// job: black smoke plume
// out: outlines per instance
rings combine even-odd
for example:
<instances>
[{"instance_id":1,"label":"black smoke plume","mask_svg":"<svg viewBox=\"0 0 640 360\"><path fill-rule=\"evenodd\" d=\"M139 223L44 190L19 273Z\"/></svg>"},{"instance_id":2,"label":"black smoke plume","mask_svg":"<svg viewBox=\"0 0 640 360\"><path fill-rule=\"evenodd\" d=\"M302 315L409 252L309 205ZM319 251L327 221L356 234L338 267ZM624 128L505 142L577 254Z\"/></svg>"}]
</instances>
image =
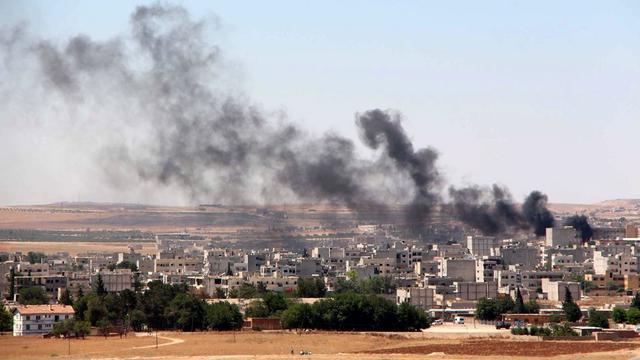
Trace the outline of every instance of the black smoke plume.
<instances>
[{"instance_id":1,"label":"black smoke plume","mask_svg":"<svg viewBox=\"0 0 640 360\"><path fill-rule=\"evenodd\" d=\"M130 19L131 33L103 41L97 41L81 34L62 42L31 37L24 27L0 31L0 101L4 115L1 125L4 132L12 123L5 119L24 118L45 119L55 134L44 131L46 138L55 144L45 149L68 149L60 163L81 163L88 167L98 165L100 172L92 168L75 185L87 186L91 197L105 192L104 198L128 201L167 202L166 196L180 193L180 202L192 203L265 204L293 202L323 202L344 204L356 210L362 207L383 209L385 204L406 204L406 222L415 230L423 229L439 200L440 175L435 164L439 154L432 148L416 149L402 127L399 113L376 109L357 114L355 122L365 146L380 153L374 160L359 157L351 140L330 132L321 136L308 134L289 122L284 114L265 111L244 96L223 51L208 41L217 24L193 20L185 9L178 6L156 5L137 7ZM450 191L456 212L461 219L484 232L494 234L514 228L534 227L536 234L544 234L544 228L553 224L553 217L546 207L546 196L534 191L519 213L505 189L495 186L486 194L477 188ZM16 124L17 132L29 133Z\"/></svg>"},{"instance_id":2,"label":"black smoke plume","mask_svg":"<svg viewBox=\"0 0 640 360\"><path fill-rule=\"evenodd\" d=\"M490 190L484 189L478 186L472 186L460 189L452 187L448 190L451 198L453 211L462 222L479 230L486 235L495 235L510 230L519 229L523 229L528 227L523 216L513 202L510 194L506 188L494 184Z\"/></svg>"},{"instance_id":3,"label":"black smoke plume","mask_svg":"<svg viewBox=\"0 0 640 360\"><path fill-rule=\"evenodd\" d=\"M534 233L538 236L543 236L546 232L546 228L553 227L555 223L555 220L552 213L547 207L547 203L548 199L547 196L538 191L532 191L525 200L522 206L522 212L525 219L533 229Z\"/></svg>"},{"instance_id":4,"label":"black smoke plume","mask_svg":"<svg viewBox=\"0 0 640 360\"><path fill-rule=\"evenodd\" d=\"M376 109L359 115L357 123L361 131L361 136L365 144L374 150L383 146L387 156L394 161L398 168L408 173L412 180L414 187L415 195L408 208L407 216L409 224L421 226L431 213L439 198L435 191L440 177L435 165L438 155L434 149L430 148L420 149L415 152L411 142L405 133L398 116L394 118L387 112Z\"/></svg>"},{"instance_id":5,"label":"black smoke plume","mask_svg":"<svg viewBox=\"0 0 640 360\"><path fill-rule=\"evenodd\" d=\"M566 219L564 223L566 226L570 226L574 228L578 232L581 239L583 243L587 242L592 238L594 233L592 228L588 222L587 216L581 215L575 215Z\"/></svg>"},{"instance_id":6,"label":"black smoke plume","mask_svg":"<svg viewBox=\"0 0 640 360\"><path fill-rule=\"evenodd\" d=\"M553 227L555 221L553 215L547 208L547 196L536 190L529 194L520 208L515 205L510 194L506 188L494 184L490 190L476 186L472 186L460 189L452 187L448 191L452 201L451 206L454 213L462 222L477 229L486 235L494 235L509 231L532 229L537 236L544 235L547 227Z\"/></svg>"}]
</instances>

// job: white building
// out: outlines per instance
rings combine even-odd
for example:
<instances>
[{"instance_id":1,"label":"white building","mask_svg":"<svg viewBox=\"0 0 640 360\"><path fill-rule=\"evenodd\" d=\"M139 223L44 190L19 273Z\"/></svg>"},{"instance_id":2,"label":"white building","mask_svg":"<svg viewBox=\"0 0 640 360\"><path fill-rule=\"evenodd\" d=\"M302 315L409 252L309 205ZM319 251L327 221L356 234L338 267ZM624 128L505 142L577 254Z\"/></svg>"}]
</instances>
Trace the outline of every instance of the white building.
<instances>
[{"instance_id":1,"label":"white building","mask_svg":"<svg viewBox=\"0 0 640 360\"><path fill-rule=\"evenodd\" d=\"M75 313L72 306L60 305L22 305L17 307L13 311L13 336L40 335L52 332L54 323L73 317Z\"/></svg>"}]
</instances>

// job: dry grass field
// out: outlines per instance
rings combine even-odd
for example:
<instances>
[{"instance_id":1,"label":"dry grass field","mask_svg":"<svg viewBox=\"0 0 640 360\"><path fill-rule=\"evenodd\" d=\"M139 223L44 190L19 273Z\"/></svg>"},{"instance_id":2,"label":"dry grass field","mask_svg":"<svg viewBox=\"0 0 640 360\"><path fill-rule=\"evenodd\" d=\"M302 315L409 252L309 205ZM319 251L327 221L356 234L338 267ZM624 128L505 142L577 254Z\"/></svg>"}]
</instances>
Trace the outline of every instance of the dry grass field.
<instances>
[{"instance_id":1,"label":"dry grass field","mask_svg":"<svg viewBox=\"0 0 640 360\"><path fill-rule=\"evenodd\" d=\"M36 241L31 242L9 241L4 241L0 240L0 252L13 252L20 251L24 253L32 251L42 252L46 254L50 254L58 252L67 252L71 255L74 256L80 253L93 252L129 252L128 245L132 243L118 242L58 242ZM155 254L156 248L155 243L138 243L142 246L142 250L136 250L136 252L146 254Z\"/></svg>"},{"instance_id":2,"label":"dry grass field","mask_svg":"<svg viewBox=\"0 0 640 360\"><path fill-rule=\"evenodd\" d=\"M257 332L221 333L159 333L159 347L155 349L155 336L130 336L122 339L115 337L108 338L92 337L82 340L47 339L4 336L0 338L0 359L40 359L65 358L80 359L97 358L138 359L143 358L166 359L274 359L308 358L315 359L413 359L420 358L467 359L526 359L534 357L565 360L579 358L589 360L605 358L613 360L631 358L639 354L640 342L550 342L522 341L486 338L481 340L465 338L453 339L422 338L421 334L370 334L348 333L314 333L306 334ZM300 356L300 350L311 351L311 356ZM71 357L67 354L71 343Z\"/></svg>"}]
</instances>

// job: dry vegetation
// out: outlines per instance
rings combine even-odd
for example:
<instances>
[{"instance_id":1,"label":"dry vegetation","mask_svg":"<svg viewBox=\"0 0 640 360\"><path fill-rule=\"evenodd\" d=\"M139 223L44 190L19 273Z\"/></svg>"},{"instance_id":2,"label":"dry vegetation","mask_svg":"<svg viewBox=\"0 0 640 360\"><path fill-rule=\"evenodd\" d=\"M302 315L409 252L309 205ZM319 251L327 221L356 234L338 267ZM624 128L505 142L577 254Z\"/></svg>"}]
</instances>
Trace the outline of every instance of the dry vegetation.
<instances>
[{"instance_id":1,"label":"dry vegetation","mask_svg":"<svg viewBox=\"0 0 640 360\"><path fill-rule=\"evenodd\" d=\"M347 333L313 333L309 334L250 332L234 333L161 333L159 342L161 346L156 350L154 336L130 336L124 339L114 337L107 339L100 337L91 337L85 340L71 340L71 358L141 358L149 357L164 359L186 358L191 359L210 359L218 357L240 359L268 359L291 358L291 349L299 357L298 352L303 349L314 354L309 358L334 359L405 359L420 358L429 355L447 359L524 359L534 357L542 357L562 359L572 359L578 356L582 359L599 359L606 355L607 359L627 359L638 353L640 342L545 342L490 339L481 340L465 339L422 339L420 334L369 334ZM0 359L48 359L67 356L69 342L64 340L5 336L0 338Z\"/></svg>"}]
</instances>

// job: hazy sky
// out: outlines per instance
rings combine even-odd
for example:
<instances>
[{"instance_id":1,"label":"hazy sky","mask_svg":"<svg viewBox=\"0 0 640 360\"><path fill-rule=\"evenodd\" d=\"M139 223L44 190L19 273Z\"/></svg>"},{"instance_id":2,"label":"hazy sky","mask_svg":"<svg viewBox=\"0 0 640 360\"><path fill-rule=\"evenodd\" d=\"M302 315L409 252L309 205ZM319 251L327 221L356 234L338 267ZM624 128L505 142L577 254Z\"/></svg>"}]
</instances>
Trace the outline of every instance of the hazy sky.
<instances>
[{"instance_id":1,"label":"hazy sky","mask_svg":"<svg viewBox=\"0 0 640 360\"><path fill-rule=\"evenodd\" d=\"M591 202L614 198L640 197L640 1L316 1L206 1L182 3L194 17L218 17L221 30L212 35L230 61L244 91L265 109L285 111L291 120L310 130L332 130L355 139L354 113L372 108L392 108L404 113L406 128L417 147L432 146L440 151L439 164L450 183L506 184L518 200L534 188L546 192L552 202ZM0 1L0 24L6 27L26 20L32 32L49 39L63 39L83 32L98 40L128 33L129 16L137 4L129 1ZM61 200L102 200L68 189L44 188L24 170L18 179L11 167L28 168L28 164L11 164L11 140L1 147L0 164L10 176L0 174L0 203L47 202Z\"/></svg>"}]
</instances>

